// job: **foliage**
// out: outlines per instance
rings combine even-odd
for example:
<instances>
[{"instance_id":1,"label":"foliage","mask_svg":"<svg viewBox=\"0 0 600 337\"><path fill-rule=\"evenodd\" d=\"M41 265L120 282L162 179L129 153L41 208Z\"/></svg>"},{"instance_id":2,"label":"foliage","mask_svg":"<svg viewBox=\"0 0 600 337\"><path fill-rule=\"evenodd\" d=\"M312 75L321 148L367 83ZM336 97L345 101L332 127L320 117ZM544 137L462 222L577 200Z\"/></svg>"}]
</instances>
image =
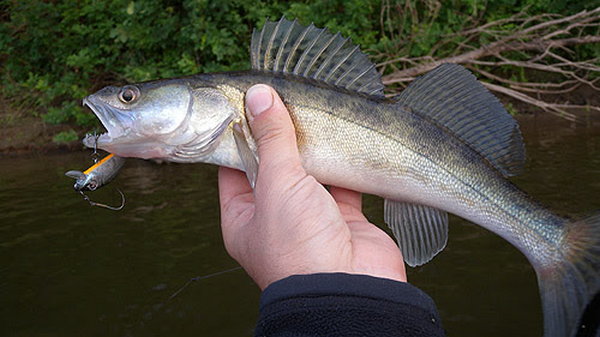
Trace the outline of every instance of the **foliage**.
<instances>
[{"instance_id":1,"label":"foliage","mask_svg":"<svg viewBox=\"0 0 600 337\"><path fill-rule=\"evenodd\" d=\"M510 16L525 9L532 14L550 11L565 14L574 13L593 4L574 0L374 0L279 1L273 0L246 1L240 0L211 1L207 0L111 0L105 1L85 0L75 1L11 0L0 4L0 58L3 62L1 94L13 103L25 106L49 123L91 126L96 119L80 107L79 102L86 95L108 84L118 84L207 72L249 68L248 49L252 28L263 24L267 18L278 19L282 14L306 24L312 22L350 37L379 62L391 55L423 56L452 54L453 45L439 45L441 38L488 21Z\"/></svg>"},{"instance_id":2,"label":"foliage","mask_svg":"<svg viewBox=\"0 0 600 337\"><path fill-rule=\"evenodd\" d=\"M53 142L59 144L64 144L72 142L77 140L78 139L78 135L77 134L74 130L71 129L66 131L62 131L53 136Z\"/></svg>"}]
</instances>

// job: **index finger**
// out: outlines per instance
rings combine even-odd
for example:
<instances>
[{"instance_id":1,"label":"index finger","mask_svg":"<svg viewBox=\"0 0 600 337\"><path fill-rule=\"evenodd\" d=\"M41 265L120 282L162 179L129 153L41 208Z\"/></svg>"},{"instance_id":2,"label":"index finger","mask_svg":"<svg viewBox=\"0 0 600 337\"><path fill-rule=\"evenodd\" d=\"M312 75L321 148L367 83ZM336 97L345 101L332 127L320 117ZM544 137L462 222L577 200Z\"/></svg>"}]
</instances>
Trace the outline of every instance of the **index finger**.
<instances>
[{"instance_id":1,"label":"index finger","mask_svg":"<svg viewBox=\"0 0 600 337\"><path fill-rule=\"evenodd\" d=\"M343 203L348 205L361 211L362 205L362 195L358 192L339 187L330 186L329 191L338 204Z\"/></svg>"},{"instance_id":2,"label":"index finger","mask_svg":"<svg viewBox=\"0 0 600 337\"><path fill-rule=\"evenodd\" d=\"M365 221L367 220L362 211L362 197L361 193L351 190L345 189L340 187L330 186L329 191L332 196L336 202L340 210L340 212L346 222Z\"/></svg>"}]
</instances>

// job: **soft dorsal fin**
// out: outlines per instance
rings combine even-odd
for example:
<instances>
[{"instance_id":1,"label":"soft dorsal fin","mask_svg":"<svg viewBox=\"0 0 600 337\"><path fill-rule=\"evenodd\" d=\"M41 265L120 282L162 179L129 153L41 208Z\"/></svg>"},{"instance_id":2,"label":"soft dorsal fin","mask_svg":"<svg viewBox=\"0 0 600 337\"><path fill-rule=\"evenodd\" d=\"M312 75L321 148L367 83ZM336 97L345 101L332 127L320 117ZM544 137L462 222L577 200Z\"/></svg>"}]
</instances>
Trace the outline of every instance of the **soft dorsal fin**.
<instances>
[{"instance_id":1,"label":"soft dorsal fin","mask_svg":"<svg viewBox=\"0 0 600 337\"><path fill-rule=\"evenodd\" d=\"M251 46L251 61L253 69L287 73L314 79L354 91L376 96L383 96L383 86L380 75L376 70L374 64L349 39L341 37L339 33L334 35L324 29L317 28L313 25L303 26L294 21L289 21L282 17L278 22L266 22L262 30L253 32Z\"/></svg>"},{"instance_id":2,"label":"soft dorsal fin","mask_svg":"<svg viewBox=\"0 0 600 337\"><path fill-rule=\"evenodd\" d=\"M461 66L454 64L444 64L412 82L398 97L399 102L445 129L480 153L505 176L517 175L524 165L525 159L525 152L522 137L517 123L507 112L497 98L490 93L470 72Z\"/></svg>"}]
</instances>

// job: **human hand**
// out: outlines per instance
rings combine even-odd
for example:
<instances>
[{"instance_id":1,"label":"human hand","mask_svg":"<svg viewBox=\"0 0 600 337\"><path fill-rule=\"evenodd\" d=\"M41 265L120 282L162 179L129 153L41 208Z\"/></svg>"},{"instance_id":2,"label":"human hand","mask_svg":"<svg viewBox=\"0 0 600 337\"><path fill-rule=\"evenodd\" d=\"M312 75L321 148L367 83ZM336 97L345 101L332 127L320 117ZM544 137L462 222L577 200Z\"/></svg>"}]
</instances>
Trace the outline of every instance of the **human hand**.
<instances>
[{"instance_id":1,"label":"human hand","mask_svg":"<svg viewBox=\"0 0 600 337\"><path fill-rule=\"evenodd\" d=\"M262 290L275 281L292 275L331 272L363 274L406 282L406 276L402 255L395 243L386 233L367 221L361 211L361 194L334 186L328 191L303 169L297 147L293 123L285 106L275 91L264 85L256 85L248 90L246 97L246 110L252 132L258 146L259 166L255 189L251 188L244 173L224 167L219 168L219 186L221 210L221 224L225 246L230 255L237 260Z\"/></svg>"}]
</instances>

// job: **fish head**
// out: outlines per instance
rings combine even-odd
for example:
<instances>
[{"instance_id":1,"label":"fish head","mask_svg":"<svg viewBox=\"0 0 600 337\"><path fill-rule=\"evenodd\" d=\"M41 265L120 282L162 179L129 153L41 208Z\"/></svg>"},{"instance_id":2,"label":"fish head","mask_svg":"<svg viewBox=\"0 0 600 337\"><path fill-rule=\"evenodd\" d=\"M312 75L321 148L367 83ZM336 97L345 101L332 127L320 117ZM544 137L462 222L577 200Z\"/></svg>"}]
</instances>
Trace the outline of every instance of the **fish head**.
<instances>
[{"instance_id":1,"label":"fish head","mask_svg":"<svg viewBox=\"0 0 600 337\"><path fill-rule=\"evenodd\" d=\"M163 81L129 85L120 87L108 86L85 98L82 103L93 111L107 131L99 136L89 135L84 138L84 144L89 147L96 147L124 157L157 158L166 157L173 147L177 145L179 136L186 133L186 122L189 118L193 101L191 88L185 83L174 81Z\"/></svg>"}]
</instances>

